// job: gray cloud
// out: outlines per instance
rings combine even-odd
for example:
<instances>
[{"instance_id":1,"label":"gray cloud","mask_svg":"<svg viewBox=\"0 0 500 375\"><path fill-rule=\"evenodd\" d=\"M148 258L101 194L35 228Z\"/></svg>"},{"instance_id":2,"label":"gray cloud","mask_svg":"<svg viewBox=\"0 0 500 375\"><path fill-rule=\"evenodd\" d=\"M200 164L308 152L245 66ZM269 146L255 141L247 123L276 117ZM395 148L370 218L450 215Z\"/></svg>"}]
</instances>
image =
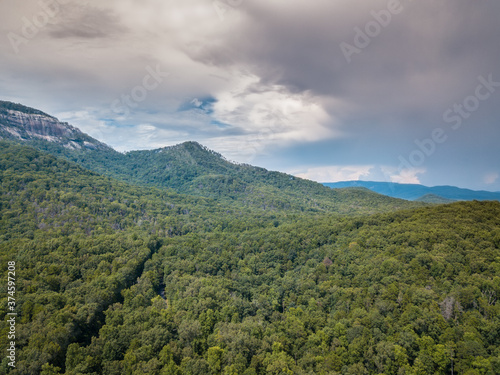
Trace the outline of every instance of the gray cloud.
<instances>
[{"instance_id":1,"label":"gray cloud","mask_svg":"<svg viewBox=\"0 0 500 375\"><path fill-rule=\"evenodd\" d=\"M106 137L105 141L121 149L158 147L192 138L215 148L232 159L282 169L318 172L318 167L328 167L333 176L349 175L365 177L368 166L374 165L370 176L380 178L381 170L397 169L400 156L408 158L416 148L415 141L429 138L435 128L444 128L447 138L418 168L420 181L430 184L450 182L464 186L485 187L500 190L500 182L491 182L499 171L500 150L491 143L499 137L498 91L478 106L455 132L443 119L444 112L474 93L480 76L491 75L500 82L500 25L498 21L500 3L486 0L401 0L402 11L392 15L389 23L348 61L341 50L342 42L355 46L356 28L363 30L375 20L374 13L387 12L388 0L349 0L285 1L245 0L237 7L221 0L217 10L210 1L194 0L160 2L156 0L137 2L114 0L104 3L93 0L84 3L65 0L60 13L15 52L6 37L1 41L0 78L4 98L12 98L53 113L63 113L78 126ZM172 73L126 116L119 116L111 110L111 103L141 85L149 67L157 67ZM37 0L27 0L21 3L0 2L0 33L7 35L14 32L21 36L24 18L31 20L42 11ZM179 110L184 103L212 97L211 111Z\"/></svg>"},{"instance_id":2,"label":"gray cloud","mask_svg":"<svg viewBox=\"0 0 500 375\"><path fill-rule=\"evenodd\" d=\"M112 37L119 33L123 33L128 30L122 25L118 16L108 9L102 9L89 5L83 5L71 3L62 6L62 10L58 17L58 19L54 21L54 25L49 28L49 36L56 38L79 38L88 39Z\"/></svg>"}]
</instances>

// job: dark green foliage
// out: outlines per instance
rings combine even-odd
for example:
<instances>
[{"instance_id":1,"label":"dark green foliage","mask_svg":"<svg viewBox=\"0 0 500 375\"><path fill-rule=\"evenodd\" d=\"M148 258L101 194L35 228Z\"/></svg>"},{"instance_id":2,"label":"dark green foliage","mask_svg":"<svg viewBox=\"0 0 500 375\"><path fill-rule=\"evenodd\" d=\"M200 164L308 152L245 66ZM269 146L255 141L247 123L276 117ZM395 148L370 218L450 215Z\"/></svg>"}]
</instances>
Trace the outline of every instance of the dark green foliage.
<instances>
[{"instance_id":1,"label":"dark green foliage","mask_svg":"<svg viewBox=\"0 0 500 375\"><path fill-rule=\"evenodd\" d=\"M133 151L125 155L105 150L95 152L79 151L67 151L76 157L68 155L70 159L90 169L130 183L174 189L176 192L210 198L226 204L255 208L259 210L297 212L334 212L343 214L383 212L389 209L416 207L418 204L390 198L367 191L355 189L333 190L315 182L297 178L287 174L247 165L230 163L220 155L194 142L187 142L180 145L152 151Z\"/></svg>"},{"instance_id":2,"label":"dark green foliage","mask_svg":"<svg viewBox=\"0 0 500 375\"><path fill-rule=\"evenodd\" d=\"M179 145L151 151L134 151L123 155L111 149L72 150L50 142L36 140L28 142L30 145L59 157L63 157L95 172L137 185L172 189L179 193L209 198L233 207L252 208L260 211L303 212L327 212L344 214L384 212L390 210L422 206L423 204L409 202L380 195L364 189L330 189L318 183L294 177L290 175L247 165L230 163L220 155L194 142L189 142Z\"/></svg>"},{"instance_id":3,"label":"dark green foliage","mask_svg":"<svg viewBox=\"0 0 500 375\"><path fill-rule=\"evenodd\" d=\"M146 264L144 274L123 301L107 311L107 320L97 339L90 346L80 348L82 357L105 351L110 345L118 348L121 355L113 358L128 373L138 373L155 359L160 363L162 350L170 353L164 365L182 374L230 373L241 374L333 374L337 373L398 374L448 374L453 363L455 373L494 374L498 365L500 318L497 297L500 293L498 238L500 234L500 204L474 202L354 219L325 218L285 224L277 228L256 229L237 234L229 231L207 233L204 237L194 234L168 239ZM138 348L151 350L143 360ZM103 367L109 359L101 356L98 360ZM164 292L165 300L159 297L156 285ZM162 367L158 365L151 373L160 373Z\"/></svg>"},{"instance_id":4,"label":"dark green foliage","mask_svg":"<svg viewBox=\"0 0 500 375\"><path fill-rule=\"evenodd\" d=\"M172 189L179 193L209 198L233 207L254 209L260 211L275 211L300 213L304 212L315 213L325 212L345 214L362 213L368 214L404 208L421 207L423 203L412 203L380 195L367 190L354 189L342 190L330 189L318 183L278 172L272 172L265 169L243 164L236 164L228 161L221 155L195 142L186 142L179 145L148 151L134 151L122 154L105 145L66 123L61 123L56 119L36 110L0 100L0 110L4 107L21 112L21 118L9 115L8 111L0 112L0 136L15 142L26 144L56 156L74 162L87 169L106 176L137 185ZM33 119L33 114L42 116Z\"/></svg>"},{"instance_id":5,"label":"dark green foliage","mask_svg":"<svg viewBox=\"0 0 500 375\"><path fill-rule=\"evenodd\" d=\"M199 231L200 226L209 230L219 225L219 220L225 216L233 218L227 208L223 208L213 202L200 198L181 196L173 192L149 188L134 187L101 176L75 165L28 147L18 146L12 143L0 142L0 177L2 182L0 200L2 215L0 222L0 242L16 237L25 237L32 238L38 233L49 232L56 235L112 233L116 230L139 228L146 229L155 234L168 235L181 234L196 226ZM209 212L217 218L217 225L210 218L202 215Z\"/></svg>"},{"instance_id":6,"label":"dark green foliage","mask_svg":"<svg viewBox=\"0 0 500 375\"><path fill-rule=\"evenodd\" d=\"M65 368L65 350L71 342L89 343L104 321L103 311L111 304L123 299L121 292L132 285L142 273L146 260L161 247L161 239L195 232L201 234L220 228L239 230L246 226L271 226L276 217L236 213L213 202L150 188L133 187L98 175L85 169L31 148L0 141L0 260L3 268L12 259L18 264L17 271L23 277L17 282L18 298L17 305L21 312L17 343L21 353L18 358L18 373L39 373L42 365L47 362L55 363L58 367ZM0 345L5 346L7 337L6 312L6 297L0 307L2 319Z\"/></svg>"},{"instance_id":7,"label":"dark green foliage","mask_svg":"<svg viewBox=\"0 0 500 375\"><path fill-rule=\"evenodd\" d=\"M0 365L3 374L241 374L451 374L499 374L500 311L497 300L500 293L500 202L464 202L391 212L398 205L359 189L334 191L330 209L313 210L309 203L304 206L304 213L297 209L298 195L291 208L256 210L254 205L228 204L230 200L183 196L169 190L132 185L116 181L31 148L0 141L0 252L2 300L0 304L0 347L7 347L6 261L17 261L17 369L9 369L5 358ZM268 190L299 192L288 177L271 174ZM215 153L200 167L216 170L222 180L233 178ZM186 153L208 152L188 143ZM375 215L349 216L348 212L383 212ZM304 190L301 199L315 201L313 184L311 196ZM262 173L262 179L271 172L256 169L249 174Z\"/></svg>"},{"instance_id":8,"label":"dark green foliage","mask_svg":"<svg viewBox=\"0 0 500 375\"><path fill-rule=\"evenodd\" d=\"M415 200L415 201L428 203L437 204L441 204L450 203L454 202L454 200L445 198L442 197L434 194L427 194L423 196Z\"/></svg>"}]
</instances>

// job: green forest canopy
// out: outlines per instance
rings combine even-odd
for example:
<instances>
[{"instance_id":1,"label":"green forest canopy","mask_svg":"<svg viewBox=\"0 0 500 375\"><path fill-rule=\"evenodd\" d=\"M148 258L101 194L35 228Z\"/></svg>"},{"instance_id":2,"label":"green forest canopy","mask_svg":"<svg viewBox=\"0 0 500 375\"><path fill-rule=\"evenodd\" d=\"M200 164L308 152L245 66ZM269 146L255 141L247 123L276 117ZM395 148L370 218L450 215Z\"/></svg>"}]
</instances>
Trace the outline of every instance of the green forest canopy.
<instances>
[{"instance_id":1,"label":"green forest canopy","mask_svg":"<svg viewBox=\"0 0 500 375\"><path fill-rule=\"evenodd\" d=\"M377 201L375 210L329 210L257 209L201 197L186 196L163 188L128 185L28 147L0 141L0 255L2 267L2 289L7 285L7 261L16 261L17 286L16 369L12 369L2 357L1 372L13 374L409 374L500 374L500 313L497 300L500 293L500 202L465 202L394 211L393 201ZM0 304L0 347L7 348L6 297ZM337 203L345 208L356 201L356 190L351 193Z\"/></svg>"}]
</instances>

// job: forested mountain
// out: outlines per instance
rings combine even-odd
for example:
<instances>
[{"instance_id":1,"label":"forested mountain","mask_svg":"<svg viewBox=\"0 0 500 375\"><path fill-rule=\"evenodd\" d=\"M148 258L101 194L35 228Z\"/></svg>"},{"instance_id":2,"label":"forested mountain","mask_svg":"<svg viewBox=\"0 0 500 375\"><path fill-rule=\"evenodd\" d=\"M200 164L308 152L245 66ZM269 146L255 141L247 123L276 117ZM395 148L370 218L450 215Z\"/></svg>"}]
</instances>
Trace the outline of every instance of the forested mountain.
<instances>
[{"instance_id":1,"label":"forested mountain","mask_svg":"<svg viewBox=\"0 0 500 375\"><path fill-rule=\"evenodd\" d=\"M253 215L254 210L232 210L210 199L189 197L154 188L140 187L118 182L25 146L4 142L0 144L1 195L0 259L4 271L8 261L16 261L16 369L9 368L7 359L2 357L1 372L12 374L412 374L478 374L497 374L500 370L500 313L497 301L500 291L500 202L466 202L366 216L348 217L323 213L289 215L284 212ZM0 305L0 347L7 347L7 273L2 271L2 301Z\"/></svg>"},{"instance_id":2,"label":"forested mountain","mask_svg":"<svg viewBox=\"0 0 500 375\"><path fill-rule=\"evenodd\" d=\"M318 184L260 168L229 163L220 155L192 142L159 150L121 154L64 124L63 131L54 136L53 127L43 128L49 138L41 140L36 126L0 142L0 347L9 348L8 297L15 298L16 325L15 330L16 364L14 369L5 355L0 359L0 372L11 375L98 374L206 375L211 374L238 375L351 375L500 374L500 202L462 202L432 206L385 197L361 188L331 190ZM15 293L8 295L7 262L16 262ZM4 104L4 111L18 111L43 118L47 115L33 109Z\"/></svg>"},{"instance_id":3,"label":"forested mountain","mask_svg":"<svg viewBox=\"0 0 500 375\"><path fill-rule=\"evenodd\" d=\"M478 191L450 186L441 186L429 187L417 184L402 184L390 182L358 181L342 181L344 182L324 183L324 185L335 189L357 187L363 187L375 192L388 196L408 200L416 200L427 201L423 198L427 195L434 195L433 201L436 202L436 197L442 198L438 203L445 203L445 199L454 201L465 200L500 200L500 192Z\"/></svg>"},{"instance_id":4,"label":"forested mountain","mask_svg":"<svg viewBox=\"0 0 500 375\"><path fill-rule=\"evenodd\" d=\"M38 110L7 102L0 102L0 126L3 131L0 135L13 141L28 145L74 162L92 171L138 185L170 188L179 193L210 198L229 204L236 204L241 207L251 207L263 210L273 210L352 213L357 212L372 213L392 209L415 207L419 205L385 197L365 190L332 190L318 183L294 177L285 173L273 172L254 166L231 163L221 155L195 142L188 142L178 145L150 151L134 151L122 154L105 145L65 123L60 123L54 118Z\"/></svg>"},{"instance_id":5,"label":"forested mountain","mask_svg":"<svg viewBox=\"0 0 500 375\"><path fill-rule=\"evenodd\" d=\"M131 286L142 273L145 263L160 246L160 240L195 232L199 235L216 230L242 231L252 228L280 225L276 216L261 212L257 215L221 206L212 200L179 195L170 191L133 186L101 176L68 162L28 147L2 141L0 145L0 257L3 271L9 261L16 261L16 296L19 315L17 330L18 359L15 374L39 374L44 362L63 363L67 346L71 342L89 342L104 322L104 312L111 303L123 300L122 291ZM4 319L8 311L6 288L7 272L2 272L2 302L0 306L0 314ZM6 345L8 327L2 319L0 345ZM2 372L8 371L6 358L2 357Z\"/></svg>"},{"instance_id":6,"label":"forested mountain","mask_svg":"<svg viewBox=\"0 0 500 375\"><path fill-rule=\"evenodd\" d=\"M427 194L415 200L421 202L438 204L451 203L455 201L450 199L449 199L438 196L434 194Z\"/></svg>"},{"instance_id":7,"label":"forested mountain","mask_svg":"<svg viewBox=\"0 0 500 375\"><path fill-rule=\"evenodd\" d=\"M195 142L186 142L179 145L151 151L133 151L126 154L120 165L127 169L126 176L117 170L112 171L113 176L131 182L171 188L178 192L211 198L226 203L260 208L266 210L304 211L349 213L360 212L379 212L383 210L413 207L411 203L392 199L367 191L358 189L344 190L331 190L315 182L298 178L284 173L269 171L263 168L242 164L235 164L228 161L221 155Z\"/></svg>"}]
</instances>

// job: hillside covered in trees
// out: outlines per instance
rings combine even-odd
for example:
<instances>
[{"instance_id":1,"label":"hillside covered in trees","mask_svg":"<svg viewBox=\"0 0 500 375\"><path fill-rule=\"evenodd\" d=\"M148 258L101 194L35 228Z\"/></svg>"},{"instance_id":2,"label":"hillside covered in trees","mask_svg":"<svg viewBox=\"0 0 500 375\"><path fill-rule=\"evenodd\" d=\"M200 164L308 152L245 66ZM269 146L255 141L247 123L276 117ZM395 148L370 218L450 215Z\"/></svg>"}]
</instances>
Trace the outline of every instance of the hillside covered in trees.
<instances>
[{"instance_id":1,"label":"hillside covered in trees","mask_svg":"<svg viewBox=\"0 0 500 375\"><path fill-rule=\"evenodd\" d=\"M393 204L399 201L354 189L333 196L328 210L247 206L209 197L197 197L146 184L130 184L97 174L76 164L23 145L0 141L0 254L1 262L0 347L7 347L7 262L16 261L17 356L15 369L8 366L8 359L2 358L0 372L12 374L246 374L500 374L500 313L497 299L500 294L500 202L466 202L418 207Z\"/></svg>"},{"instance_id":2,"label":"hillside covered in trees","mask_svg":"<svg viewBox=\"0 0 500 375\"><path fill-rule=\"evenodd\" d=\"M232 163L219 154L195 142L187 142L177 145L154 150L132 151L124 154L120 153L73 127L35 109L8 102L0 101L0 137L13 142L29 146L75 163L96 173L139 186L150 186L162 189L170 189L178 193L207 198L230 206L261 211L314 212L333 212L342 214L383 212L388 209L396 209L418 207L423 205L374 193L366 189L332 189L315 182L249 165Z\"/></svg>"}]
</instances>

